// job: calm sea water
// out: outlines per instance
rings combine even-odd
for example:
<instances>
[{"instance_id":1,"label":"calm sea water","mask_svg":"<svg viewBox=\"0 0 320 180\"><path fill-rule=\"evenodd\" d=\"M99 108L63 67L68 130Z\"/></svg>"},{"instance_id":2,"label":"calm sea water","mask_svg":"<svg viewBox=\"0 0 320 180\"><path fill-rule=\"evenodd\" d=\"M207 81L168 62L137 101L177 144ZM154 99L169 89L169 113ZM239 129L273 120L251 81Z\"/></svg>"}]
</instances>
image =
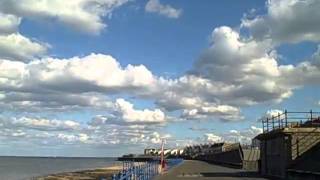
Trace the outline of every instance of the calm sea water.
<instances>
[{"instance_id":1,"label":"calm sea water","mask_svg":"<svg viewBox=\"0 0 320 180\"><path fill-rule=\"evenodd\" d=\"M27 180L33 177L35 177L54 173L65 172L80 170L97 168L98 167L104 167L111 166L117 163L115 158L66 158L60 157L56 158L40 157L0 157L0 180Z\"/></svg>"}]
</instances>

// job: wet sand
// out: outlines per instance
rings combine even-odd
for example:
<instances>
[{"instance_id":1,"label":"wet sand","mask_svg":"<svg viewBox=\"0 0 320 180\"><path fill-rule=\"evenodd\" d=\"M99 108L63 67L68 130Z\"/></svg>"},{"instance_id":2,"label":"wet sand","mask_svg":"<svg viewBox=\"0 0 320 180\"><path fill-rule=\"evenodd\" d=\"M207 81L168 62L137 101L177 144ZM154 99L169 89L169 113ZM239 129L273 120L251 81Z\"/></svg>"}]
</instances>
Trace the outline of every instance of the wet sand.
<instances>
[{"instance_id":1,"label":"wet sand","mask_svg":"<svg viewBox=\"0 0 320 180\"><path fill-rule=\"evenodd\" d=\"M73 172L69 172L54 174L36 178L33 179L38 180L96 180L105 179L107 180L112 179L112 175L122 170L122 166L118 166L117 164L117 166L113 166L109 167L96 169L90 170L77 171Z\"/></svg>"},{"instance_id":2,"label":"wet sand","mask_svg":"<svg viewBox=\"0 0 320 180\"><path fill-rule=\"evenodd\" d=\"M250 172L240 169L236 169L207 163L202 161L186 160L183 163L175 167L174 167L170 170L162 175L155 178L155 180L180 180L185 179L189 180L193 179L202 180L202 179L231 180L243 179L252 180L254 179L259 180L265 180L265 178L259 177L259 175L255 172Z\"/></svg>"}]
</instances>

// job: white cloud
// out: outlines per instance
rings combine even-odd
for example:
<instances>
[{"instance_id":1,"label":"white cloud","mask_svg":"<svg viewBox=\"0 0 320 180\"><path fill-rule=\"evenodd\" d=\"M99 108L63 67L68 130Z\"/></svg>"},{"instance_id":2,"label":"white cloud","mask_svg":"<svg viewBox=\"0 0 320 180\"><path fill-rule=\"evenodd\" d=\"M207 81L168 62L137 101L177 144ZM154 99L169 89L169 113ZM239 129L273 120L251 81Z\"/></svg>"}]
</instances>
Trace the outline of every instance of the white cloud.
<instances>
[{"instance_id":1,"label":"white cloud","mask_svg":"<svg viewBox=\"0 0 320 180\"><path fill-rule=\"evenodd\" d=\"M13 103L18 103L19 107L25 104L27 106L33 105L45 108L45 103L49 106L70 105L89 106L94 105L97 107L108 107L108 102L103 102L104 98L102 94L111 94L125 92L125 93L134 92L138 93L149 92L148 89L154 89L157 80L149 70L145 66L141 65L136 66L130 65L123 69L116 60L110 56L99 54L92 54L84 57L75 57L68 59L61 59L45 58L41 60L35 60L28 63L16 62L5 60L0 60L0 91L2 95L1 99L9 105L11 101Z\"/></svg>"},{"instance_id":2,"label":"white cloud","mask_svg":"<svg viewBox=\"0 0 320 180\"><path fill-rule=\"evenodd\" d=\"M1 100L0 105L1 109L10 111L23 112L40 112L51 111L60 112L73 111L87 109L104 110L109 109L113 107L113 103L105 97L101 95L89 93L74 94L66 93L53 93L43 94L35 92L34 93L30 92L29 93L23 92L7 92L0 97Z\"/></svg>"},{"instance_id":3,"label":"white cloud","mask_svg":"<svg viewBox=\"0 0 320 180\"><path fill-rule=\"evenodd\" d=\"M278 116L280 113L280 115L284 113L282 112L284 111L276 109L272 109L270 110L269 110L259 119L263 120L267 118L270 118Z\"/></svg>"},{"instance_id":4,"label":"white cloud","mask_svg":"<svg viewBox=\"0 0 320 180\"><path fill-rule=\"evenodd\" d=\"M134 105L129 102L125 100L120 98L115 101L113 108L108 115L98 115L94 117L90 123L90 125L96 126L107 125L115 125L126 126L139 125L143 125L150 124L148 125L156 124L158 125L162 123L166 123L168 119L168 118L164 112L157 108L153 110L147 109L139 110L134 108Z\"/></svg>"},{"instance_id":5,"label":"white cloud","mask_svg":"<svg viewBox=\"0 0 320 180\"><path fill-rule=\"evenodd\" d=\"M6 14L13 14L19 17L28 18L34 20L43 20L55 21L64 24L73 29L84 32L94 34L99 34L107 25L103 21L103 17L111 15L114 9L126 3L128 0L74 0L70 1L56 0L26 0L22 1L16 0L2 0L0 3L0 11Z\"/></svg>"},{"instance_id":6,"label":"white cloud","mask_svg":"<svg viewBox=\"0 0 320 180\"><path fill-rule=\"evenodd\" d=\"M257 39L272 39L273 42L278 44L284 42L295 43L303 41L313 41L318 42L320 39L320 26L319 24L320 14L319 10L320 6L320 1L316 0L268 0L266 6L267 4L267 14L255 16L254 18L250 18L246 17L242 19L242 23L241 26L244 27L249 28L253 37Z\"/></svg>"},{"instance_id":7,"label":"white cloud","mask_svg":"<svg viewBox=\"0 0 320 180\"><path fill-rule=\"evenodd\" d=\"M134 105L129 102L128 102L123 99L117 99L115 105L118 113L124 121L131 123L135 122L154 123L159 123L164 122L166 121L166 117L164 113L159 109L151 110L147 109L141 110L135 110L133 106Z\"/></svg>"},{"instance_id":8,"label":"white cloud","mask_svg":"<svg viewBox=\"0 0 320 180\"><path fill-rule=\"evenodd\" d=\"M3 127L10 128L16 128L35 129L41 131L60 131L71 130L75 130L80 128L80 124L77 122L69 120L64 121L52 119L54 120L52 120L41 118L28 118L30 117L12 118L6 119L2 116L0 120L3 125Z\"/></svg>"},{"instance_id":9,"label":"white cloud","mask_svg":"<svg viewBox=\"0 0 320 180\"><path fill-rule=\"evenodd\" d=\"M183 140L189 142L184 144L191 144L191 145L207 143L229 142L239 142L243 144L251 144L252 138L253 138L259 134L262 133L262 128L261 128L254 126L249 126L251 127L239 130L229 130L229 131L217 134L213 133L206 133L201 137L199 137L194 140L188 141L190 140Z\"/></svg>"},{"instance_id":10,"label":"white cloud","mask_svg":"<svg viewBox=\"0 0 320 180\"><path fill-rule=\"evenodd\" d=\"M38 41L24 36L19 33L18 28L23 18L27 18L33 20L41 20L58 22L76 30L79 31L92 34L98 34L107 26L103 19L106 15L110 17L114 9L126 3L129 0L76 0L72 1L54 0L26 0L22 2L18 0L2 0L0 3L0 58L16 61L22 61L26 62L36 58L42 57L46 55L49 44L38 42Z\"/></svg>"},{"instance_id":11,"label":"white cloud","mask_svg":"<svg viewBox=\"0 0 320 180\"><path fill-rule=\"evenodd\" d=\"M0 32L0 58L11 59L9 60L20 61L28 61L31 59L42 56L45 54L49 45L31 40L18 33L15 33L3 35L2 36Z\"/></svg>"},{"instance_id":12,"label":"white cloud","mask_svg":"<svg viewBox=\"0 0 320 180\"><path fill-rule=\"evenodd\" d=\"M28 117L4 117L0 116L0 139L7 144L14 142L28 142L29 145L51 146L66 145L82 145L82 147L87 144L96 147L107 145L108 147L113 146L118 146L122 147L135 144L137 148L152 144L159 144L163 138L166 139L170 139L172 135L158 132L143 125L133 125L121 126L113 124L80 124L79 122L72 120L63 120Z\"/></svg>"},{"instance_id":13,"label":"white cloud","mask_svg":"<svg viewBox=\"0 0 320 180\"><path fill-rule=\"evenodd\" d=\"M212 133L208 133L204 135L206 141L210 143L216 143L224 141L222 140L224 139L220 136L216 135Z\"/></svg>"},{"instance_id":14,"label":"white cloud","mask_svg":"<svg viewBox=\"0 0 320 180\"><path fill-rule=\"evenodd\" d=\"M89 141L89 137L88 135L83 133L77 134L67 134L59 133L58 135L57 133L57 138L65 142L66 143L74 143L78 142L83 143L87 143L88 139Z\"/></svg>"},{"instance_id":15,"label":"white cloud","mask_svg":"<svg viewBox=\"0 0 320 180\"><path fill-rule=\"evenodd\" d=\"M0 9L0 58L8 59L14 61L24 61L26 62L34 58L40 57L46 54L48 48L50 47L49 44L39 42L35 40L32 40L24 36L19 33L18 28L21 22L21 18L17 16L10 14L3 14Z\"/></svg>"},{"instance_id":16,"label":"white cloud","mask_svg":"<svg viewBox=\"0 0 320 180\"><path fill-rule=\"evenodd\" d=\"M281 101L291 95L292 87L282 86L277 83L281 75L278 63L269 43L267 42L256 42L258 41L243 38L235 31L228 27L219 27L214 30L212 36L212 44L196 63L192 72L194 74L208 79L208 84L214 87L218 87L220 91L207 92L208 94L228 104L245 105L249 105L271 101Z\"/></svg>"},{"instance_id":17,"label":"white cloud","mask_svg":"<svg viewBox=\"0 0 320 180\"><path fill-rule=\"evenodd\" d=\"M18 27L20 24L21 20L22 19L13 15L7 14L2 14L0 11L0 34L10 34L14 33L18 31Z\"/></svg>"},{"instance_id":18,"label":"white cloud","mask_svg":"<svg viewBox=\"0 0 320 180\"><path fill-rule=\"evenodd\" d=\"M245 117L242 116L239 108L234 107L226 105L212 105L210 106L202 106L196 109L185 109L183 112L182 117L188 119L205 119L215 117L219 118L220 120L229 121L236 121L241 120Z\"/></svg>"},{"instance_id":19,"label":"white cloud","mask_svg":"<svg viewBox=\"0 0 320 180\"><path fill-rule=\"evenodd\" d=\"M231 130L228 132L222 134L222 137L223 135L225 141L230 142L239 142L245 144L251 144L252 138L253 138L259 134L262 133L262 128L259 128L255 126L250 126L252 127L241 130Z\"/></svg>"},{"instance_id":20,"label":"white cloud","mask_svg":"<svg viewBox=\"0 0 320 180\"><path fill-rule=\"evenodd\" d=\"M174 8L169 5L164 5L159 2L159 0L149 0L146 5L145 8L146 11L148 12L157 13L161 15L165 16L169 18L179 18L181 15L183 10Z\"/></svg>"},{"instance_id":21,"label":"white cloud","mask_svg":"<svg viewBox=\"0 0 320 180\"><path fill-rule=\"evenodd\" d=\"M17 80L21 80L23 84L23 80L30 81L30 80L34 81L39 85L52 90L61 91L81 92L96 91L120 91L123 89L137 89L146 87L153 83L155 80L152 74L145 66L141 65L137 66L129 65L125 68L122 68L118 62L112 57L108 55L98 54L92 54L84 57L75 57L68 59L60 59L46 58L38 61L38 60L23 65L27 75L21 72L22 78Z\"/></svg>"}]
</instances>

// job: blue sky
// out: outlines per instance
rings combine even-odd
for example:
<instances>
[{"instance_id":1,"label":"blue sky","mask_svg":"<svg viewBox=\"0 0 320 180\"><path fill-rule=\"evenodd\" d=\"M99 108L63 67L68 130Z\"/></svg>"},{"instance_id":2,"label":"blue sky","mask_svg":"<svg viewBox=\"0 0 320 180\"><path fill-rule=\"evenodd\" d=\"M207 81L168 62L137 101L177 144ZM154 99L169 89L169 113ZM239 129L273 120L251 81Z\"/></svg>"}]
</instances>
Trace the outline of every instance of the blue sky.
<instances>
[{"instance_id":1,"label":"blue sky","mask_svg":"<svg viewBox=\"0 0 320 180\"><path fill-rule=\"evenodd\" d=\"M116 156L130 151L142 153L142 148L151 146L158 147L162 138L166 138L168 147L182 147L188 144L223 141L239 141L243 143L250 143L250 139L261 132L260 117L281 110L301 111L318 110L320 97L319 91L320 53L318 46L320 39L320 31L318 13L312 14L320 4L316 1L310 0L303 2L294 0L268 1L184 1L152 0L146 1L128 0L82 0L66 3L62 0L46 1L40 6L40 1L25 2L24 6L14 1L2 0L0 6L0 29L0 85L0 128L2 132L0 136L0 155L73 156ZM317 17L309 19L310 14Z\"/></svg>"}]
</instances>

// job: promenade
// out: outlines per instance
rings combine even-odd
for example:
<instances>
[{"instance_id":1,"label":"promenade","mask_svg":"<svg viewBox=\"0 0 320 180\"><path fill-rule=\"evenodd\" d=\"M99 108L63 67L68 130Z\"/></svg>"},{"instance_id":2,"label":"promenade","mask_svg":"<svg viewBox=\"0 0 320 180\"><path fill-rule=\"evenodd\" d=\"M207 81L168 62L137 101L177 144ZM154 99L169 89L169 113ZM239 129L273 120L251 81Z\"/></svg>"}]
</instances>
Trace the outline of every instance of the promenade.
<instances>
[{"instance_id":1,"label":"promenade","mask_svg":"<svg viewBox=\"0 0 320 180\"><path fill-rule=\"evenodd\" d=\"M176 167L173 168L164 174L155 178L155 180L179 180L186 179L190 180L195 179L200 180L205 179L205 180L209 179L218 180L236 180L240 179L253 180L253 179L260 180L265 180L266 178L259 177L257 173L253 172L249 172L241 169L238 169L230 168L218 165L211 164L201 161L189 160L185 160L184 162Z\"/></svg>"}]
</instances>

